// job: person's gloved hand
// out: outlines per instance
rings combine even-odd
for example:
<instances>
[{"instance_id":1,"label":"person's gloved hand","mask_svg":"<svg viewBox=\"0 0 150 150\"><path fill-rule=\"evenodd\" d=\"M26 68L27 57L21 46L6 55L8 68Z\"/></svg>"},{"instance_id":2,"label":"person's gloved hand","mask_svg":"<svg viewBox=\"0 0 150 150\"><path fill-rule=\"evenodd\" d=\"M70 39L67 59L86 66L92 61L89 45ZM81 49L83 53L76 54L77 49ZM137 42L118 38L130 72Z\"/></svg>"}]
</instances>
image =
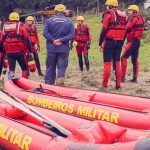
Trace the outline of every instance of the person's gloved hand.
<instances>
[{"instance_id":1,"label":"person's gloved hand","mask_svg":"<svg viewBox=\"0 0 150 150\"><path fill-rule=\"evenodd\" d=\"M40 46L37 46L37 53L41 52L40 51Z\"/></svg>"},{"instance_id":2,"label":"person's gloved hand","mask_svg":"<svg viewBox=\"0 0 150 150\"><path fill-rule=\"evenodd\" d=\"M99 46L99 50L102 54L103 52L103 47L101 46Z\"/></svg>"},{"instance_id":3,"label":"person's gloved hand","mask_svg":"<svg viewBox=\"0 0 150 150\"><path fill-rule=\"evenodd\" d=\"M77 47L78 43L79 42L74 41L72 45L74 46L72 47Z\"/></svg>"},{"instance_id":4,"label":"person's gloved hand","mask_svg":"<svg viewBox=\"0 0 150 150\"><path fill-rule=\"evenodd\" d=\"M60 39L57 39L53 41L53 43L55 46L59 46L63 44L61 43Z\"/></svg>"},{"instance_id":5,"label":"person's gloved hand","mask_svg":"<svg viewBox=\"0 0 150 150\"><path fill-rule=\"evenodd\" d=\"M86 46L88 50L89 48L90 50L90 42L88 41Z\"/></svg>"}]
</instances>

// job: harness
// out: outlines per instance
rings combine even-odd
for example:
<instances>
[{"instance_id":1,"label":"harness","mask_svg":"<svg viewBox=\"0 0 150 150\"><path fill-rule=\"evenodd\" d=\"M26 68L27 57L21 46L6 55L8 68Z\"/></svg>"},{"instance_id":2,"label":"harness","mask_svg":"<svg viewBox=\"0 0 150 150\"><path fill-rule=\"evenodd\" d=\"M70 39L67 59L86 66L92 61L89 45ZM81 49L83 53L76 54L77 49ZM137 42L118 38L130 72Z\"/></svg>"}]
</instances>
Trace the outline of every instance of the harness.
<instances>
[{"instance_id":1,"label":"harness","mask_svg":"<svg viewBox=\"0 0 150 150\"><path fill-rule=\"evenodd\" d=\"M125 11L124 11L117 9L118 10L114 9L109 9L111 10L107 10L104 15L104 16L108 14L111 14L112 18L113 16L113 21L111 22L109 22L108 30L126 30L127 21L126 20L126 15Z\"/></svg>"},{"instance_id":2,"label":"harness","mask_svg":"<svg viewBox=\"0 0 150 150\"><path fill-rule=\"evenodd\" d=\"M19 31L20 33L20 30L21 22L17 23L15 22L11 24L4 24L3 30L4 40L9 39L14 39L18 40L19 39L23 40L24 38L24 36L22 35L20 35Z\"/></svg>"},{"instance_id":3,"label":"harness","mask_svg":"<svg viewBox=\"0 0 150 150\"><path fill-rule=\"evenodd\" d=\"M36 36L36 27L35 26L31 26L27 25L26 28L27 31L29 36Z\"/></svg>"},{"instance_id":4,"label":"harness","mask_svg":"<svg viewBox=\"0 0 150 150\"><path fill-rule=\"evenodd\" d=\"M79 36L88 36L89 35L88 30L87 24L83 24L81 25L77 25L76 31L76 35Z\"/></svg>"},{"instance_id":5,"label":"harness","mask_svg":"<svg viewBox=\"0 0 150 150\"><path fill-rule=\"evenodd\" d=\"M137 17L140 22L141 20L141 23L137 24L136 23L133 27L134 31L139 30L143 31L145 27L145 20L142 15L138 14L134 14L134 15L131 16L133 17Z\"/></svg>"}]
</instances>

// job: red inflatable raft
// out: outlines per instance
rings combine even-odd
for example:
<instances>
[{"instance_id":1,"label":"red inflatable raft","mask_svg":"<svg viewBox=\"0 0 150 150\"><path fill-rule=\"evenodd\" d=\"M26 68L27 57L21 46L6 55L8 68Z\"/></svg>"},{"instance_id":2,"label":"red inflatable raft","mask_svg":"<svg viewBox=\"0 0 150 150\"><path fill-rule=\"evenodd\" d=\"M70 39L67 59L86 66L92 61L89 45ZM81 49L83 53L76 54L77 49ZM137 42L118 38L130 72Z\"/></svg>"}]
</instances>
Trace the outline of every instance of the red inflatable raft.
<instances>
[{"instance_id":1,"label":"red inflatable raft","mask_svg":"<svg viewBox=\"0 0 150 150\"><path fill-rule=\"evenodd\" d=\"M15 84L17 86L25 90L32 90L40 87L40 85L41 85L43 89L47 89L48 90L44 90L43 93L48 94L52 96L62 96L79 101L78 100L86 101L92 103L106 104L112 106L116 106L124 108L127 108L135 110L141 110L150 109L150 98L139 97L115 94L101 92L86 90L68 87L61 87L43 84L41 83L37 83L37 82L22 78L18 78L20 79L14 80L14 83L11 82L10 80L5 83L4 86L5 88L9 90L13 90L14 89L10 89L9 86L11 84Z\"/></svg>"},{"instance_id":2,"label":"red inflatable raft","mask_svg":"<svg viewBox=\"0 0 150 150\"><path fill-rule=\"evenodd\" d=\"M105 122L96 121L86 125L78 127L73 129L73 133L66 138L57 138L50 135L50 131L44 128L38 121L26 114L13 107L6 103L2 100L0 100L0 147L11 150L47 150L51 149L60 150L74 150L72 149L96 150L148 150L145 148L150 148L149 141L150 143L150 139L145 138L141 140L141 138L145 137L149 137L150 132L148 131L133 130L121 127ZM65 120L61 120L64 124L68 123L68 117L72 118L73 122L69 122L69 124L73 124L77 119L85 121L82 119L76 118L72 116L68 116ZM65 116L67 114L61 114ZM8 118L7 116L11 117L13 118ZM61 116L58 118L61 119ZM56 114L59 112L55 112Z\"/></svg>"},{"instance_id":3,"label":"red inflatable raft","mask_svg":"<svg viewBox=\"0 0 150 150\"><path fill-rule=\"evenodd\" d=\"M101 120L109 122L120 125L121 126L132 128L143 129L150 129L150 113L147 111L142 111L138 110L138 111L128 109L117 107L112 107L105 105L104 105L97 103L92 103L85 100L79 100L69 99L62 97L58 97L54 96L54 92L51 92L52 97L51 95L50 97L50 90L47 91L49 95L41 93L38 88L38 92L33 91L32 88L34 89L38 87L39 87L38 84L32 81L21 78L22 79L11 80L5 81L4 86L5 90L24 101L25 102L31 105L41 107L45 109L37 108L36 109L47 115L51 115L50 112L45 110L46 109L58 111L72 115L77 116L91 120ZM63 93L63 89L68 89L69 91L69 88L59 87L53 87L55 88L62 89L62 91L58 90ZM145 103L149 104L148 99L143 99L142 103L145 104ZM50 86L42 84L42 87L47 89ZM65 90L63 96L67 94ZM136 100L139 101L141 104L141 100Z\"/></svg>"}]
</instances>

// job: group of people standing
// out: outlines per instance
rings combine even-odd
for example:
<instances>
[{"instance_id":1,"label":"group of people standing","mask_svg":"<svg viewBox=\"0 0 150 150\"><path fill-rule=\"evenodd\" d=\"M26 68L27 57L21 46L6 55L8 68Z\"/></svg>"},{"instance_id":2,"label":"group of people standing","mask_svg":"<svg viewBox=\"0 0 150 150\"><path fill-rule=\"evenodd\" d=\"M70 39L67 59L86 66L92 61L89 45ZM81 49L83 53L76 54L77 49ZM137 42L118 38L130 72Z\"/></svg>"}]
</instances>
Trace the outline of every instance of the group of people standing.
<instances>
[{"instance_id":1,"label":"group of people standing","mask_svg":"<svg viewBox=\"0 0 150 150\"><path fill-rule=\"evenodd\" d=\"M119 91L121 87L121 81L125 82L126 73L127 67L127 59L131 56L133 67L133 77L130 82L136 83L137 81L139 66L138 57L141 37L144 30L144 20L143 16L139 12L139 8L137 5L133 5L129 6L128 11L128 18L126 11L118 7L118 0L106 0L106 10L103 14L102 25L102 29L100 34L99 43L99 49L103 54L104 63L103 80L101 90L107 90L109 80L112 67L114 71L116 78L116 85L115 89ZM78 16L76 25L73 24L72 20L65 15L66 9L64 5L60 4L55 6L55 15L48 19L44 26L43 35L46 40L47 53L46 58L46 66L45 83L48 84L64 85L65 79L65 75L68 64L69 53L72 46L76 47L76 50L79 62L79 66L81 73L83 70L83 57L85 64L87 73L90 69L90 65L88 55L88 50L90 49L91 39L92 41L90 27L84 22L85 18L82 16ZM18 60L22 70L22 76L28 78L28 71L25 55L33 53L39 75L43 75L41 71L40 66L38 55L38 51L40 51L40 44L36 28L34 25L34 19L31 15L27 18L25 26L19 22L19 15L16 13L12 13L9 17L10 21L5 23L3 28L1 39L1 48L6 54L9 64L9 70L14 72L15 68L16 60ZM122 53L122 49L126 39L127 43ZM58 69L58 73L56 72Z\"/></svg>"},{"instance_id":2,"label":"group of people standing","mask_svg":"<svg viewBox=\"0 0 150 150\"><path fill-rule=\"evenodd\" d=\"M4 60L8 60L9 71L14 74L16 66L16 62L18 62L21 68L22 72L22 77L27 78L28 78L29 74L29 69L27 60L29 55L32 56L33 54L36 65L37 71L38 69L38 73L41 77L43 75L41 71L40 61L39 60L38 53L40 50L40 42L38 37L38 33L36 28L34 24L34 19L32 16L28 16L26 19L26 23L24 26L23 23L19 22L20 18L19 14L15 12L14 12L9 15L9 21L5 22L3 26L2 30L0 30L0 54L1 52L0 64L1 72L4 64Z\"/></svg>"},{"instance_id":3,"label":"group of people standing","mask_svg":"<svg viewBox=\"0 0 150 150\"><path fill-rule=\"evenodd\" d=\"M110 78L111 72L112 67L116 77L116 85L115 90L119 91L121 87L121 82L125 82L126 73L127 67L127 59L131 56L133 67L133 78L129 81L136 84L139 68L138 53L139 55L140 40L142 36L144 30L144 26L145 22L143 16L139 12L139 7L136 5L130 5L127 12L124 10L118 7L119 5L117 0L106 0L106 10L103 14L102 27L99 40L99 48L103 55L104 62L103 79L101 90L107 90L108 84ZM90 67L88 56L88 49L90 48L91 40L91 32L89 27L84 21L84 16L77 16L77 23L74 28L74 26L71 20L64 16L66 8L64 5L61 4L56 6L56 15L48 20L45 26L43 34L47 40L47 62L46 67L47 65L46 78L46 83L54 84L56 77L56 65L58 69L58 73L57 80L61 79L62 82L58 82L57 85L64 85L65 73L68 63L68 59L70 47L69 48L70 41L74 47L76 47L77 54L79 62L79 66L81 73L83 70L83 60L82 55L83 53L86 70L89 71ZM127 43L123 51L122 50L125 40L127 40ZM64 59L61 58L64 57Z\"/></svg>"},{"instance_id":4,"label":"group of people standing","mask_svg":"<svg viewBox=\"0 0 150 150\"><path fill-rule=\"evenodd\" d=\"M136 5L129 5L127 13L128 13L128 17L127 19L126 11L118 7L118 1L116 0L107 0L106 3L106 11L104 12L102 24L103 24L101 33L99 41L100 51L103 52L104 64L104 72L102 85L102 89L103 89L107 90L109 78L110 78L112 62L113 64L113 70L115 71L116 79L116 90L120 90L121 85L121 81L125 83L125 79L127 67L127 60L131 55L131 58L133 66L133 77L130 81L130 82L135 83L137 82L138 73L139 69L139 64L138 57L140 44L140 40L142 36L144 30L144 26L145 22L143 17L139 12L139 7ZM122 53L122 48L126 39L127 43ZM121 64L120 62L121 59Z\"/></svg>"}]
</instances>

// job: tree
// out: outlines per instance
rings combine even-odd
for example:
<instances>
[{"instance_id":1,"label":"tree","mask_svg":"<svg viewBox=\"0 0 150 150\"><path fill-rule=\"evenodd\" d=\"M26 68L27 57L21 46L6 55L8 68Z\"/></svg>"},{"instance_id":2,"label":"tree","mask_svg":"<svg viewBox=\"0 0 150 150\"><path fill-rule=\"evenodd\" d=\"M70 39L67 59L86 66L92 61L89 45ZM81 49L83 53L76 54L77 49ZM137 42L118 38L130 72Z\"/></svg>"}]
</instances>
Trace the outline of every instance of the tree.
<instances>
[{"instance_id":1,"label":"tree","mask_svg":"<svg viewBox=\"0 0 150 150\"><path fill-rule=\"evenodd\" d=\"M27 0L1 0L0 3L0 16L8 16L8 15L14 8L18 8L28 10L34 10L32 9L38 10L42 10L46 7L53 5L55 5L61 3L65 4L69 9L76 10L77 8L78 7L80 11L81 11L85 12L90 10L98 8L97 7L97 2L98 0ZM126 5L133 4L140 4L144 2L143 0L119 0L120 3L125 1ZM107 0L99 0L99 3L101 7L105 2Z\"/></svg>"}]
</instances>

